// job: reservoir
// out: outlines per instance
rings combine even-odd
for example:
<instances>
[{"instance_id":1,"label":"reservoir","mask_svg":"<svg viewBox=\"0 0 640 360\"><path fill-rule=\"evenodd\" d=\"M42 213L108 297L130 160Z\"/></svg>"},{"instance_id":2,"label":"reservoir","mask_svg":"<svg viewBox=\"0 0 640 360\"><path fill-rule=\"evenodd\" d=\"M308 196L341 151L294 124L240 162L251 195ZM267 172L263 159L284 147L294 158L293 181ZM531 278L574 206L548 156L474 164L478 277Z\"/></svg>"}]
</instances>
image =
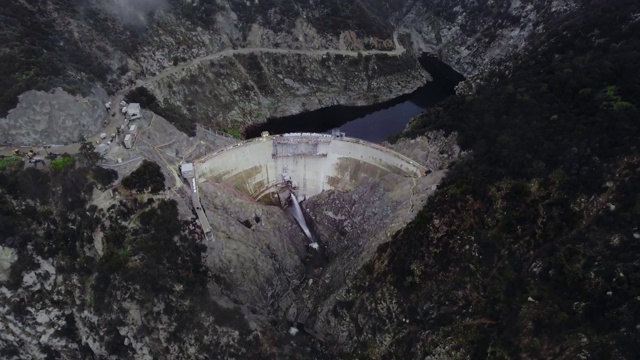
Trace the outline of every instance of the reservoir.
<instances>
[{"instance_id":1,"label":"reservoir","mask_svg":"<svg viewBox=\"0 0 640 360\"><path fill-rule=\"evenodd\" d=\"M357 138L376 143L380 142L403 131L410 120L419 115L426 109L450 96L455 94L454 87L460 81L465 80L462 76L434 57L422 56L419 60L423 66L433 77L433 81L429 82L412 93L395 98L388 101L368 106L333 106L299 114L278 118L271 118L264 123L251 126L244 130L246 139L257 137L264 131L275 134L302 132L331 133L332 129L339 129L349 137Z\"/></svg>"}]
</instances>

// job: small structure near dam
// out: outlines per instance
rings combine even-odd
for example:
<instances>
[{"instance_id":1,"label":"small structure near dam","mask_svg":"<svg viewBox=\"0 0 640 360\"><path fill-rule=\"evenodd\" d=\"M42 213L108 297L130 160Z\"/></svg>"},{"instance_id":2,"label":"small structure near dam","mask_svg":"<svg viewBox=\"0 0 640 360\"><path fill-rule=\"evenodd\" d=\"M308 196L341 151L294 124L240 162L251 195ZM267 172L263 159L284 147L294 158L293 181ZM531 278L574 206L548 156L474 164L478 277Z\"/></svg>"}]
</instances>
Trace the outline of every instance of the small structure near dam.
<instances>
[{"instance_id":1,"label":"small structure near dam","mask_svg":"<svg viewBox=\"0 0 640 360\"><path fill-rule=\"evenodd\" d=\"M208 181L225 185L262 202L283 205L291 187L296 192L299 199L316 195L325 190L350 190L368 181L374 181L384 188L396 185L399 177L420 177L426 173L426 168L414 161L385 147L357 139L341 136L310 133L294 133L272 136L265 133L262 137L238 143L203 157L195 162L197 183Z\"/></svg>"}]
</instances>

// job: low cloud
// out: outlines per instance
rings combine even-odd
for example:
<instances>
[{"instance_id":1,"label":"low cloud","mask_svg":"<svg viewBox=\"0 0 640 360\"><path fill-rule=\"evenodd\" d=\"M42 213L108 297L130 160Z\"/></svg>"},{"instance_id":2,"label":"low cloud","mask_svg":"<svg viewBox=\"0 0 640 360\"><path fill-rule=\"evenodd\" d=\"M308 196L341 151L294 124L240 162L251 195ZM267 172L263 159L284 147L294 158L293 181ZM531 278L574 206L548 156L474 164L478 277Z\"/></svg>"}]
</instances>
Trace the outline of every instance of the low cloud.
<instances>
[{"instance_id":1,"label":"low cloud","mask_svg":"<svg viewBox=\"0 0 640 360\"><path fill-rule=\"evenodd\" d=\"M146 25L150 15L154 14L155 12L165 10L168 6L167 0L101 0L102 6L116 18L124 24L137 26L138 25Z\"/></svg>"}]
</instances>

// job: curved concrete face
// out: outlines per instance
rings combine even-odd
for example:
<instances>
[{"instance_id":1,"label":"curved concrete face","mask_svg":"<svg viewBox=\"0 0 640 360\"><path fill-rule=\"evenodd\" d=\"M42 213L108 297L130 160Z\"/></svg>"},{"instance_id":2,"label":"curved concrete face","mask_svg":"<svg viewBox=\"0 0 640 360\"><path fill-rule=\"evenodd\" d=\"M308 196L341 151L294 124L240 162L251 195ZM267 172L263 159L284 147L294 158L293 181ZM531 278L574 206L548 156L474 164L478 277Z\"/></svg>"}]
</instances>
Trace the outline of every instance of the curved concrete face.
<instances>
[{"instance_id":1,"label":"curved concrete face","mask_svg":"<svg viewBox=\"0 0 640 360\"><path fill-rule=\"evenodd\" d=\"M397 183L399 177L421 177L427 169L414 161L387 148L357 139L320 134L297 133L264 137L242 142L206 156L196 161L196 175L199 183L207 181L226 185L257 200L267 194L274 194L285 186L287 177L298 187L299 197L310 197L318 194L325 190L349 190L368 181L375 181L385 188L390 187Z\"/></svg>"}]
</instances>

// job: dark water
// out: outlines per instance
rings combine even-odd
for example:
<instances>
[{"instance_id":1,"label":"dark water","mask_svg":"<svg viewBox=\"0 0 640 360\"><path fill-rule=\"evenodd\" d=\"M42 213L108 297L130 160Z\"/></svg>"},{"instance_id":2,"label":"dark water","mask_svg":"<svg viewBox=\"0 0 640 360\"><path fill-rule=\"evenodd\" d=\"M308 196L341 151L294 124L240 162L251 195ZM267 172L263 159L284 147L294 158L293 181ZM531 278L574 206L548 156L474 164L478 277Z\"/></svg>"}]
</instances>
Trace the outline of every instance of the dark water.
<instances>
[{"instance_id":1,"label":"dark water","mask_svg":"<svg viewBox=\"0 0 640 360\"><path fill-rule=\"evenodd\" d=\"M427 108L451 95L451 92L438 86L431 86L427 85L414 92L408 100L379 111L375 111L364 116L348 122L339 127L340 131L344 132L346 136L357 138L378 143L383 141L389 137L397 134L403 131L410 120L419 115Z\"/></svg>"},{"instance_id":2,"label":"dark water","mask_svg":"<svg viewBox=\"0 0 640 360\"><path fill-rule=\"evenodd\" d=\"M348 136L374 142L380 142L403 131L410 120L438 102L454 94L454 86L465 78L437 59L425 55L420 58L420 62L423 66L432 76L434 80L421 87L412 93L380 103L369 106L333 106L286 117L268 119L265 123L252 126L245 129L245 138L251 138L258 137L263 131L267 131L271 134L280 134L294 132L306 132L329 133L334 129L338 128Z\"/></svg>"}]
</instances>

